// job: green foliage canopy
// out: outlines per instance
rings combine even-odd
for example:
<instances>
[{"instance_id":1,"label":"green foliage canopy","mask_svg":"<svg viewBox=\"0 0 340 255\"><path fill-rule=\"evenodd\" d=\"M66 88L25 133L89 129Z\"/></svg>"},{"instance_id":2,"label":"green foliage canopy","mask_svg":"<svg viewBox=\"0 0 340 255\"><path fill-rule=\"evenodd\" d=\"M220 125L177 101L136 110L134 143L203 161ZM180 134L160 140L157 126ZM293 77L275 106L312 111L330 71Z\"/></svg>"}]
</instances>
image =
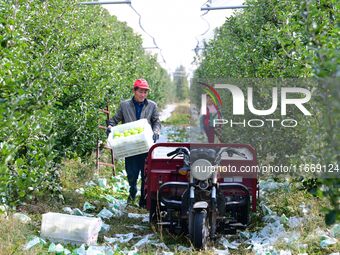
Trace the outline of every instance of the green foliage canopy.
<instances>
[{"instance_id":1,"label":"green foliage canopy","mask_svg":"<svg viewBox=\"0 0 340 255\"><path fill-rule=\"evenodd\" d=\"M0 124L0 203L15 204L27 198L33 198L33 194L42 194L49 190L57 194L62 190L58 180L60 159L88 155L94 148L98 137L105 138L98 129L98 110L109 103L113 112L120 101L131 96L131 89L134 80L141 77L147 79L152 87L151 97L161 105L165 104L167 96L163 88L163 84L170 81L169 75L156 63L156 57L145 53L142 47L142 40L124 23L120 22L101 7L77 5L77 1L52 0L48 1L0 1Z\"/></svg>"},{"instance_id":2,"label":"green foliage canopy","mask_svg":"<svg viewBox=\"0 0 340 255\"><path fill-rule=\"evenodd\" d=\"M279 128L263 128L257 129L247 128L225 128L222 136L224 142L231 142L250 143L257 149L260 160L264 161L268 156L275 157L274 163L317 163L326 164L339 162L340 140L340 135L338 131L340 126L339 82L340 62L340 50L339 1L333 0L309 1L249 0L245 2L249 7L237 12L224 23L216 32L214 39L207 43L199 59L201 64L194 74L194 81L192 93L198 104L202 91L198 83L203 81L212 84L217 81L228 81L243 87L244 93L247 86L254 86L256 90L256 99L261 103L259 109L269 109L271 100L271 89L279 79L283 79L281 85L288 84L284 79L291 78L300 78L297 87L306 87L313 92L312 99L308 106L312 113L311 117L300 118L293 111L291 116L298 118L299 126L290 130ZM323 179L327 187L323 193L319 189L319 194L331 194L334 206L338 192L337 179ZM232 99L228 96L222 100L230 104L222 109L222 116L233 116L230 110ZM245 118L252 118L250 114L246 113ZM250 82L243 78L249 78Z\"/></svg>"},{"instance_id":3,"label":"green foliage canopy","mask_svg":"<svg viewBox=\"0 0 340 255\"><path fill-rule=\"evenodd\" d=\"M186 72L185 67L181 65L177 68L176 69L173 75L174 79L174 83L176 90L176 96L177 100L182 101L188 98L189 94L189 87L187 78L188 74Z\"/></svg>"}]
</instances>

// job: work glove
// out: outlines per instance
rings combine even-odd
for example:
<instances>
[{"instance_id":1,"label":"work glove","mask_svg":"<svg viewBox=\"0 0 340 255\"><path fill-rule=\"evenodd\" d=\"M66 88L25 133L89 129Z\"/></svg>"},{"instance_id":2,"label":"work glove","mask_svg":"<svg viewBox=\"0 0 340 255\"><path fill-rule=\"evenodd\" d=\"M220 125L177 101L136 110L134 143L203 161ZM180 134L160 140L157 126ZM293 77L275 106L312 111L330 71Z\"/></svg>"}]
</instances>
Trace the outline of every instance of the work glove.
<instances>
[{"instance_id":1,"label":"work glove","mask_svg":"<svg viewBox=\"0 0 340 255\"><path fill-rule=\"evenodd\" d=\"M107 137L108 137L111 131L111 127L108 127L106 130Z\"/></svg>"},{"instance_id":2,"label":"work glove","mask_svg":"<svg viewBox=\"0 0 340 255\"><path fill-rule=\"evenodd\" d=\"M155 133L153 135L153 140L155 144L156 142L159 138L159 134Z\"/></svg>"}]
</instances>

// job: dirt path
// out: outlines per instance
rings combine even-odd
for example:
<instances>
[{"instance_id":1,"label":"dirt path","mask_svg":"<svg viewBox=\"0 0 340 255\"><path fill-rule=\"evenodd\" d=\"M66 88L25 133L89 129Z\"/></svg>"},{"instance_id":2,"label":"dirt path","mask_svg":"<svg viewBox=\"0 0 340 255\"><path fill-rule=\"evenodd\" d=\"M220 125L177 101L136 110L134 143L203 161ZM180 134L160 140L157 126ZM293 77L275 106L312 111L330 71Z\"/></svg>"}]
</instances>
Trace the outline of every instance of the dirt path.
<instances>
[{"instance_id":1,"label":"dirt path","mask_svg":"<svg viewBox=\"0 0 340 255\"><path fill-rule=\"evenodd\" d=\"M174 104L170 104L166 105L166 106L160 113L160 120L163 121L167 119L171 116L171 114L175 109L177 105L176 103L172 103Z\"/></svg>"}]
</instances>

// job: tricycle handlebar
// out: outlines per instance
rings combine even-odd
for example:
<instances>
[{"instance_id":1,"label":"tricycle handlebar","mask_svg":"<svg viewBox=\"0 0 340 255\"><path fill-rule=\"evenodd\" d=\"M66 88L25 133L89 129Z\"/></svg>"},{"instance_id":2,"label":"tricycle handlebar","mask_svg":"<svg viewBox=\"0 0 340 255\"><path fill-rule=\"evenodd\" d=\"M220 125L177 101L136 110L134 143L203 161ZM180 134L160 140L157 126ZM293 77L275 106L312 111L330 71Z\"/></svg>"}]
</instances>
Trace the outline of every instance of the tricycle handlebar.
<instances>
[{"instance_id":1,"label":"tricycle handlebar","mask_svg":"<svg viewBox=\"0 0 340 255\"><path fill-rule=\"evenodd\" d=\"M189 155L189 152L187 148L183 147L178 147L180 148L177 148L173 151L168 153L167 156L169 157L176 154L182 154Z\"/></svg>"}]
</instances>

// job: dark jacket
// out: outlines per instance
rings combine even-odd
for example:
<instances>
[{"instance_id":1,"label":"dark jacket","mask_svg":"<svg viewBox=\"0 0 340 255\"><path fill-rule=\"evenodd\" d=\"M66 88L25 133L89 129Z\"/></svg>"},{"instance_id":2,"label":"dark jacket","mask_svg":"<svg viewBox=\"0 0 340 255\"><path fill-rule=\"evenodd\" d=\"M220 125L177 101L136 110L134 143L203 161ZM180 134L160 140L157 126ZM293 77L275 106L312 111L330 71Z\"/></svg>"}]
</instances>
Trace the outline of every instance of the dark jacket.
<instances>
[{"instance_id":1,"label":"dark jacket","mask_svg":"<svg viewBox=\"0 0 340 255\"><path fill-rule=\"evenodd\" d=\"M112 118L108 121L108 125L113 126L117 125L119 122L126 123L134 121L137 121L135 107L132 99L129 99L122 102L121 103L119 108L114 117ZM157 105L154 101L146 99L145 100L144 106L141 113L141 119L146 118L151 126L153 131L158 134L160 133L161 126L159 118L159 114L157 109Z\"/></svg>"}]
</instances>

